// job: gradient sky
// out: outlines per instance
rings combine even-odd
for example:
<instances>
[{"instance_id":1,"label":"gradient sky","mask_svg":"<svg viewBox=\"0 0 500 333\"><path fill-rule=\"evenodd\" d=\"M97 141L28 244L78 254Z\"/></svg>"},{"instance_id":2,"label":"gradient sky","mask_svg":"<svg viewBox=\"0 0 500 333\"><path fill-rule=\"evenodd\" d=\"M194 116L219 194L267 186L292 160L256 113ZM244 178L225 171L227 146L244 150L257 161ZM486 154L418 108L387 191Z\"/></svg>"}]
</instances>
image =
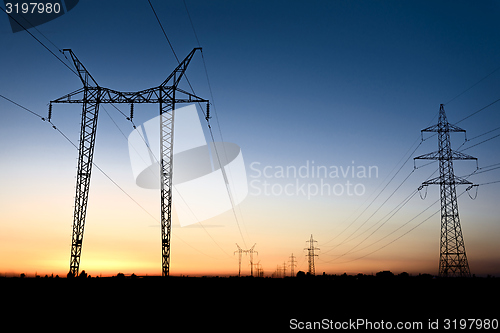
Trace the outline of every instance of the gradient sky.
<instances>
[{"instance_id":1,"label":"gradient sky","mask_svg":"<svg viewBox=\"0 0 500 333\"><path fill-rule=\"evenodd\" d=\"M439 213L410 231L439 209L439 203L422 212L440 197L438 186L428 187L425 201L417 194L389 220L383 219L437 169L437 162L413 171L412 157L437 150L437 137L430 138L417 147L421 129L436 123L440 104L444 104L451 124L499 99L500 70L488 75L500 66L500 2L492 1L186 1L205 59L219 124L212 118L215 139L236 143L241 147L250 186L248 198L231 211L191 227L180 227L174 215L170 274L238 274L237 244L246 249L256 243L257 257L268 276L294 253L298 270L307 270L306 247L311 234L317 242L316 272L357 274L382 271L437 274L439 253ZM66 274L69 266L77 150L47 123L0 97L0 274ZM136 187L130 164L126 137L133 129L130 123L113 108L105 105L100 114L94 161L139 204L141 208L94 167L80 269L92 274L161 274L161 254L158 192ZM57 19L29 30L60 57L58 49L71 48L101 86L129 92L160 85L177 63L147 1L82 1L71 11ZM80 80L26 32L12 33L6 14L0 15L0 94L44 116L49 102L81 87ZM472 273L500 275L500 208L498 204L500 183L479 186L476 201L463 194L458 200L466 248ZM364 195L264 195L264 180L277 188L291 183L320 184L321 178L266 178L257 171L312 165L320 166L377 166L378 175L367 178L352 177L323 180L331 186L349 181L366 189ZM198 46L183 1L151 1L180 60ZM459 123L470 139L500 126L500 102ZM74 142L78 142L81 106L54 105L52 122ZM197 95L211 99L201 55L196 53L186 73ZM498 138L464 151L478 158L479 168L500 163ZM138 125L158 115L155 106L136 106L135 121ZM471 176L470 180L479 184L500 180L499 170ZM462 176L475 171L475 161L456 161L455 174ZM496 131L465 143L464 148L498 134ZM464 143L463 134L452 134L452 148ZM248 257L244 257L242 273L249 273ZM128 114L127 106L117 106Z\"/></svg>"}]
</instances>

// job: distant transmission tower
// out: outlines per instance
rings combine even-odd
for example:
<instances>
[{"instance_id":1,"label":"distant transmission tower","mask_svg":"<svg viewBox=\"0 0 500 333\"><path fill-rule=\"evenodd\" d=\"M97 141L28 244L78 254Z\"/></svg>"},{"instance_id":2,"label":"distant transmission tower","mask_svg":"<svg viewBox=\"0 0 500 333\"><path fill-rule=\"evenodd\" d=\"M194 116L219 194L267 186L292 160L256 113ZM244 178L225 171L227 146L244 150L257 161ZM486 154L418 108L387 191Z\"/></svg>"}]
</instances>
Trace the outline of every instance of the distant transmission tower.
<instances>
[{"instance_id":1,"label":"distant transmission tower","mask_svg":"<svg viewBox=\"0 0 500 333\"><path fill-rule=\"evenodd\" d=\"M256 253L258 254L258 252L254 250L255 244L248 250L245 250L241 248L237 243L236 245L238 249L238 250L234 252L234 254L238 253L239 257L239 271L238 275L240 278L241 274L241 268L242 258L242 254L245 253L245 254L250 253L250 260L251 272L251 276L253 276L253 265L254 267L253 260L253 254Z\"/></svg>"},{"instance_id":2,"label":"distant transmission tower","mask_svg":"<svg viewBox=\"0 0 500 333\"><path fill-rule=\"evenodd\" d=\"M319 250L319 248L315 248L313 243L318 241L314 240L312 235L312 233L309 241L306 241L310 243L310 244L308 248L304 248L307 250L308 250L308 255L307 253L309 267L308 272L311 275L315 275L315 272L314 257L318 255L314 253L315 250Z\"/></svg>"},{"instance_id":3,"label":"distant transmission tower","mask_svg":"<svg viewBox=\"0 0 500 333\"><path fill-rule=\"evenodd\" d=\"M296 267L295 260L296 257L292 253L290 257L290 265L289 265L291 269L291 277L294 277L295 276L294 271L294 267Z\"/></svg>"},{"instance_id":4,"label":"distant transmission tower","mask_svg":"<svg viewBox=\"0 0 500 333\"><path fill-rule=\"evenodd\" d=\"M258 252L254 250L254 248L256 244L255 244L248 250L247 251L250 255L250 262L251 270L251 274L252 278L254 276L253 273L253 265L254 267L253 260L253 254L256 253L258 254Z\"/></svg>"},{"instance_id":5,"label":"distant transmission tower","mask_svg":"<svg viewBox=\"0 0 500 333\"><path fill-rule=\"evenodd\" d=\"M238 275L240 278L241 274L241 268L242 254L246 251L242 249L241 248L237 243L236 245L238 249L238 250L234 252L234 254L238 253L239 257L239 271Z\"/></svg>"},{"instance_id":6,"label":"distant transmission tower","mask_svg":"<svg viewBox=\"0 0 500 333\"><path fill-rule=\"evenodd\" d=\"M456 191L456 185L470 185L473 183L454 175L453 164L453 160L478 160L476 158L451 149L450 136L450 132L465 132L465 130L449 123L448 123L443 104L441 104L440 108L438 124L424 129L420 132L437 132L439 147L438 151L416 157L415 159L430 159L439 161L440 176L422 183L421 188L428 185L440 184L441 217L440 255L439 266L439 276L448 277L470 277L470 271L465 249L459 216Z\"/></svg>"},{"instance_id":7,"label":"distant transmission tower","mask_svg":"<svg viewBox=\"0 0 500 333\"><path fill-rule=\"evenodd\" d=\"M256 276L259 277L263 277L263 270L260 261L255 264L252 265L256 266Z\"/></svg>"}]
</instances>

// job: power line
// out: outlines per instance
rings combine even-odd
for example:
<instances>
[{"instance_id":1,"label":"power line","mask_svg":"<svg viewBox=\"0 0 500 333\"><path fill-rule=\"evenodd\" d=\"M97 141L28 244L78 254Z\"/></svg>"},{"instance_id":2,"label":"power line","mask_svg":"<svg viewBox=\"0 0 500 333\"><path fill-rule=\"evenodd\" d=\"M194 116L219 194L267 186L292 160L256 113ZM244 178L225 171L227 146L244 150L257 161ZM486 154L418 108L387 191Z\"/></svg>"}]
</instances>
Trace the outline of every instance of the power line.
<instances>
[{"instance_id":1,"label":"power line","mask_svg":"<svg viewBox=\"0 0 500 333\"><path fill-rule=\"evenodd\" d=\"M180 62L171 43L161 22L150 0L148 0L148 2L153 12L160 27L175 57L178 63Z\"/></svg>"},{"instance_id":2,"label":"power line","mask_svg":"<svg viewBox=\"0 0 500 333\"><path fill-rule=\"evenodd\" d=\"M415 226L396 238L382 246L369 253L351 260L345 261L338 264L341 264L348 263L354 261L359 260L375 253L390 245L400 239L414 230L423 224L442 210L440 209L436 211L431 215ZM440 201L440 199L438 199L422 212L399 228L394 231L394 232L398 230L402 227L406 225L431 207ZM462 193L457 196L457 199L461 196L467 191L465 189ZM385 238L390 235L390 234L384 237ZM372 243L370 246L374 244L376 243ZM382 240L381 238L379 241Z\"/></svg>"},{"instance_id":3,"label":"power line","mask_svg":"<svg viewBox=\"0 0 500 333\"><path fill-rule=\"evenodd\" d=\"M41 116L37 113L29 109L2 95L0 97L4 98L13 104L19 107L49 123L52 127L55 130L67 141L74 147L78 150L78 146L62 131L51 121ZM157 222L160 223L160 221L129 194L100 167L93 161L93 165L121 191L147 214L151 217ZM211 256L204 252L192 246L192 245L185 241L176 234L176 238L194 250L206 256L215 259L218 259L212 256ZM224 250L222 251L227 254Z\"/></svg>"},{"instance_id":4,"label":"power line","mask_svg":"<svg viewBox=\"0 0 500 333\"><path fill-rule=\"evenodd\" d=\"M367 254L349 261L343 262L344 263L355 261L370 255L384 248L398 240L412 231L435 215L441 211L440 209L424 220L412 228L395 239L386 244ZM360 251L369 247L386 238L406 225L419 216L438 202L441 200L439 198L423 211L413 218L389 234L385 236L373 243L355 252ZM486 172L494 170L500 167L491 168L494 166L496 166L500 163L496 163L486 167L481 168L483 169L492 168L481 172ZM486 185L489 184L500 183L500 180L496 181L492 181L472 186ZM459 177L465 180L466 179L474 174L478 174L479 167L477 170L470 174L464 177ZM465 190L459 195L458 194L457 199L471 188L471 186Z\"/></svg>"},{"instance_id":5,"label":"power line","mask_svg":"<svg viewBox=\"0 0 500 333\"><path fill-rule=\"evenodd\" d=\"M70 144L78 150L78 146L63 132L57 127L55 125L51 120L46 119L37 113L21 105L10 99L9 99L2 95L0 96L8 101L34 115L51 124L53 129L60 133L60 135L64 137ZM107 178L135 203L150 216L157 220L154 216L150 213L141 205L130 195L120 186L100 167L93 161L93 165Z\"/></svg>"},{"instance_id":6,"label":"power line","mask_svg":"<svg viewBox=\"0 0 500 333\"><path fill-rule=\"evenodd\" d=\"M484 140L478 143L463 149L459 150L461 152L477 146L484 143L489 141L498 137L500 137L500 134L498 134L494 136Z\"/></svg>"},{"instance_id":7,"label":"power line","mask_svg":"<svg viewBox=\"0 0 500 333\"><path fill-rule=\"evenodd\" d=\"M187 4L185 0L183 0L184 5L190 22L191 26L197 42L199 47L200 46L201 46L195 29L194 26L193 22L191 18Z\"/></svg>"},{"instance_id":8,"label":"power line","mask_svg":"<svg viewBox=\"0 0 500 333\"><path fill-rule=\"evenodd\" d=\"M399 173L420 146L422 144L422 140L413 151L409 154L407 158L390 180L370 203L341 233L334 238L334 239L343 233L357 221L368 209L383 192ZM383 206L395 193L406 181L411 175L415 169L413 169L410 173L397 187L390 195L375 211L372 215L353 232L348 236L341 242L335 246L328 250L322 253L327 253L333 250L348 241L352 236L354 234L374 216Z\"/></svg>"},{"instance_id":9,"label":"power line","mask_svg":"<svg viewBox=\"0 0 500 333\"><path fill-rule=\"evenodd\" d=\"M1 97L15 105L36 116L40 118L41 120L45 121L45 118L40 115L37 113L23 106L8 98L0 94L0 98Z\"/></svg>"},{"instance_id":10,"label":"power line","mask_svg":"<svg viewBox=\"0 0 500 333\"><path fill-rule=\"evenodd\" d=\"M400 160L396 163L394 167L388 174L384 180L380 183L372 194L375 193L382 184L384 184L387 179L417 142L419 143L416 148L410 153L405 161L394 175L384 187L378 194L370 203L356 218L353 222L352 222L338 234L334 237L321 245L324 246L337 238L341 235L350 227L355 223L357 219L361 217L364 213L374 202L392 181L401 170L408 161L413 155L423 142L429 138L423 139L423 137L418 137L415 141L410 147L403 155ZM325 254L330 251L334 249L344 243L343 241L342 243L337 245L330 249L324 252ZM428 126L432 123L438 114L437 112L436 114L429 123ZM414 169L418 169L418 168L414 166ZM434 163L432 162L427 164ZM350 217L345 220L350 218L354 213ZM422 167L426 165L420 166Z\"/></svg>"},{"instance_id":11,"label":"power line","mask_svg":"<svg viewBox=\"0 0 500 333\"><path fill-rule=\"evenodd\" d=\"M490 130L482 134L476 136L467 140L468 141L470 141L485 135L498 130L500 129L500 127L497 127L497 128Z\"/></svg>"},{"instance_id":12,"label":"power line","mask_svg":"<svg viewBox=\"0 0 500 333\"><path fill-rule=\"evenodd\" d=\"M413 173L415 169L413 169L408 175L398 186L374 212L370 216L367 220L354 231L346 240L348 239L355 233L373 217L388 201L399 189L409 178ZM364 232L355 237L355 238L358 237L364 233ZM365 231L365 232L369 230L370 228Z\"/></svg>"},{"instance_id":13,"label":"power line","mask_svg":"<svg viewBox=\"0 0 500 333\"><path fill-rule=\"evenodd\" d=\"M494 181L485 183L477 184L477 186L486 185L497 183L500 183L500 180L496 180L498 181Z\"/></svg>"},{"instance_id":14,"label":"power line","mask_svg":"<svg viewBox=\"0 0 500 333\"><path fill-rule=\"evenodd\" d=\"M353 252L354 250L366 241L372 236L390 220L405 206L409 203L412 198L416 195L418 191L414 190L411 194L404 199L402 203L401 203L384 217L379 222L383 220L386 216L390 215L388 218L373 231L367 236L346 252L340 255L339 255L337 259L346 255Z\"/></svg>"},{"instance_id":15,"label":"power line","mask_svg":"<svg viewBox=\"0 0 500 333\"><path fill-rule=\"evenodd\" d=\"M197 221L202 228L209 237L216 245L221 250L229 257L231 257L220 245L210 234L203 224L200 222L187 203L184 199L179 191L177 190L175 185L173 185L174 190L176 190L176 194L184 203L187 208L188 208L192 215ZM153 157L156 163L160 163L159 162L155 155L152 151L149 144L145 139L141 132L142 131L137 131L142 140L149 151L151 156ZM102 106L103 109L125 139L127 141L128 141L127 137L105 108ZM133 123L132 118L128 117L118 108L113 104L111 104L113 107L129 120ZM132 147L137 153L137 151L133 145L130 146ZM148 170L153 173L153 169ZM135 123L132 127L136 128ZM139 153L138 156L142 158ZM147 161L142 160L145 162ZM130 145L130 141L129 144Z\"/></svg>"},{"instance_id":16,"label":"power line","mask_svg":"<svg viewBox=\"0 0 500 333\"><path fill-rule=\"evenodd\" d=\"M247 247L245 239L243 235L241 227L236 213L234 201L233 197L230 190L228 177L227 176L226 171L221 162L218 150L215 144L215 140L209 121L208 108L206 113L204 112L202 107L199 105L202 112L207 120L208 128L212 140L215 154L218 162L221 167L220 169L223 176L234 216L240 235L244 244L245 248ZM147 0L150 6L171 49L174 55L178 62L179 62L176 54L174 49L158 16L150 0ZM202 50L202 57L208 84L212 100L212 105L214 102L213 95L204 58ZM201 45L198 38L186 3L184 2L185 7L193 30L199 47ZM194 87L193 88L186 75L185 75L187 83L188 83L191 90L195 95ZM222 141L223 141L222 134L218 120L217 113L215 113ZM223 150L225 155L227 156L224 145L223 146ZM215 112L215 105L214 110Z\"/></svg>"},{"instance_id":17,"label":"power line","mask_svg":"<svg viewBox=\"0 0 500 333\"><path fill-rule=\"evenodd\" d=\"M387 235L376 241L356 251L352 251L359 246L367 240L372 236L384 225L391 219L415 196L418 191L416 189L411 193L400 203L392 210L377 222L373 227L384 219L391 214L379 227L349 250L337 256L337 258L331 260L326 262L332 262L350 253L354 252L358 252L371 246L375 244L389 236L413 220L412 219L398 228ZM429 180L437 171L436 169L428 178ZM431 205L425 210L416 216L417 217L433 205Z\"/></svg>"},{"instance_id":18,"label":"power line","mask_svg":"<svg viewBox=\"0 0 500 333\"><path fill-rule=\"evenodd\" d=\"M337 255L337 258L324 262L332 262L350 253L354 252L358 252L373 245L389 236L413 220L412 219L395 230L377 241L370 244L356 251L352 251L363 243L369 238L374 235L377 231L391 219L414 197L418 191L414 190L413 192L409 194L406 198L393 209L378 221L378 222L364 232L369 230L386 218L387 216L392 215L384 221L379 227L349 250L343 254ZM436 170L426 179L428 180L438 171ZM427 210L426 209L415 217L415 218Z\"/></svg>"},{"instance_id":19,"label":"power line","mask_svg":"<svg viewBox=\"0 0 500 333\"><path fill-rule=\"evenodd\" d=\"M455 125L473 116L489 107L500 101L500 98L491 103L472 113L464 118L463 118L457 122L452 125Z\"/></svg>"},{"instance_id":20,"label":"power line","mask_svg":"<svg viewBox=\"0 0 500 333\"><path fill-rule=\"evenodd\" d=\"M462 95L467 92L480 83L493 74L499 70L500 70L500 67L497 68L484 77L482 78L471 86L460 93L444 104L444 105L448 104Z\"/></svg>"},{"instance_id":21,"label":"power line","mask_svg":"<svg viewBox=\"0 0 500 333\"><path fill-rule=\"evenodd\" d=\"M76 75L78 76L78 74L67 64L61 59L51 50L41 41L35 36L23 25L1 7L0 8L4 13L5 13L13 20L18 24L32 37L39 43L49 52L57 59L66 67ZM51 44L55 46L55 44L50 41L46 36L42 34ZM28 23L30 22L25 19ZM39 32L38 28L36 30ZM60 48L59 51L61 52Z\"/></svg>"}]
</instances>

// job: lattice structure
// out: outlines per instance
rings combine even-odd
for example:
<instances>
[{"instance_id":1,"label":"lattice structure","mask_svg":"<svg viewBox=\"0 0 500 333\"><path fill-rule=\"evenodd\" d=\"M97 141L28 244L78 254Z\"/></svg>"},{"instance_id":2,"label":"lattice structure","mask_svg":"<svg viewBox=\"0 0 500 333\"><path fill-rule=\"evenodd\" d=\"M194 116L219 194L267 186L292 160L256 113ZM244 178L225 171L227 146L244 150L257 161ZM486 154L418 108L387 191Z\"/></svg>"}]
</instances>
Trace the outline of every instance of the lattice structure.
<instances>
[{"instance_id":1,"label":"lattice structure","mask_svg":"<svg viewBox=\"0 0 500 333\"><path fill-rule=\"evenodd\" d=\"M441 104L440 108L438 124L429 127L422 130L422 132L437 132L439 148L438 151L416 157L415 159L430 159L439 161L439 171L440 175L423 183L421 187L433 184L440 184L441 217L440 255L439 266L439 275L445 277L469 277L471 274L466 254L464 241L460 222L456 191L456 185L460 185L464 184L471 185L472 183L464 179L454 175L453 164L453 160L477 160L477 158L471 156L451 149L450 132L465 132L465 130L448 122L443 104Z\"/></svg>"},{"instance_id":2,"label":"lattice structure","mask_svg":"<svg viewBox=\"0 0 500 333\"><path fill-rule=\"evenodd\" d=\"M250 253L250 262L251 272L251 276L255 276L253 274L253 266L254 268L253 259L253 255L254 253L258 254L258 252L254 250L255 244L249 249L247 250L242 249L237 243L236 245L238 250L234 252L234 254L238 253L239 263L239 271L238 275L240 278L241 274L242 255Z\"/></svg>"},{"instance_id":3,"label":"lattice structure","mask_svg":"<svg viewBox=\"0 0 500 333\"><path fill-rule=\"evenodd\" d=\"M83 105L79 152L72 244L69 276L78 276L88 199L99 108L100 103L125 103L131 105L131 117L133 116L134 104L146 103L153 104L159 104L160 112L160 137L161 221L162 255L162 276L168 276L170 265L171 214L172 196L174 109L176 104L202 102L208 105L208 101L177 87L196 51L202 48L195 48L189 54L174 70L160 86L134 92L123 92L99 86L87 70L70 49L65 49L64 52L70 55L84 87L50 102L49 113L52 114L52 103L75 103ZM207 118L209 117L207 106Z\"/></svg>"},{"instance_id":4,"label":"lattice structure","mask_svg":"<svg viewBox=\"0 0 500 333\"><path fill-rule=\"evenodd\" d=\"M293 252L290 257L290 262L289 260L290 266L289 264L291 271L291 275L289 276L294 277L295 275L294 269L297 265L296 264L296 259L295 261L296 257L293 254Z\"/></svg>"},{"instance_id":5,"label":"lattice structure","mask_svg":"<svg viewBox=\"0 0 500 333\"><path fill-rule=\"evenodd\" d=\"M319 255L315 254L315 250L319 250L319 248L314 247L314 242L318 242L317 241L313 239L313 235L311 234L310 240L306 241L310 243L309 247L304 249L307 250L308 250L308 254L306 255L308 258L308 273L311 275L315 275L315 270L314 257Z\"/></svg>"}]
</instances>

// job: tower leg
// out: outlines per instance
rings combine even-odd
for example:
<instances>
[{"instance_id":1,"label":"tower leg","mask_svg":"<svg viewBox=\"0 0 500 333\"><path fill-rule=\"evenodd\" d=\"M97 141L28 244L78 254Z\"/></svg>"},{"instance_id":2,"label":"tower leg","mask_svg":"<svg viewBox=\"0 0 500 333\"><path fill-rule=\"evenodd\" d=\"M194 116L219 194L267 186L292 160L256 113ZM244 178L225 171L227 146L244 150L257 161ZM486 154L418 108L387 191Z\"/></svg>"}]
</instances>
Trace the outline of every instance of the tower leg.
<instances>
[{"instance_id":1,"label":"tower leg","mask_svg":"<svg viewBox=\"0 0 500 333\"><path fill-rule=\"evenodd\" d=\"M458 205L457 201L455 183L447 184L444 182L441 186L441 226L440 249L439 275L445 277L470 277L471 274L466 254L458 210Z\"/></svg>"},{"instance_id":2,"label":"tower leg","mask_svg":"<svg viewBox=\"0 0 500 333\"><path fill-rule=\"evenodd\" d=\"M72 233L72 243L69 276L77 276L79 272L79 268L82 246L87 206L92 167L99 106L99 101L95 102L87 102L83 104L79 151L75 201L73 226Z\"/></svg>"},{"instance_id":3,"label":"tower leg","mask_svg":"<svg viewBox=\"0 0 500 333\"><path fill-rule=\"evenodd\" d=\"M160 165L161 179L161 227L162 249L162 276L169 276L170 256L171 222L172 194L173 160L173 142L174 120L174 108L173 97L164 102L160 102L160 145L161 161Z\"/></svg>"}]
</instances>

